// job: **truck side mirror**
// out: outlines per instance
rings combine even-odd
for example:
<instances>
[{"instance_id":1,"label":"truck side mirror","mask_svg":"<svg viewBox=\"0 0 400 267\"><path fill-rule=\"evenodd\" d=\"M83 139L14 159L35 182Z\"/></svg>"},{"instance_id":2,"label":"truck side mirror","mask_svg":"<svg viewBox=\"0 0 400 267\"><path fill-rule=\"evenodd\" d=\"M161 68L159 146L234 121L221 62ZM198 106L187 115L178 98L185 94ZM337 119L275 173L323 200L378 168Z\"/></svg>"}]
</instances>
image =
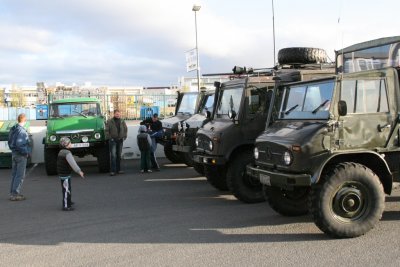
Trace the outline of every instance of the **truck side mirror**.
<instances>
[{"instance_id":1,"label":"truck side mirror","mask_svg":"<svg viewBox=\"0 0 400 267\"><path fill-rule=\"evenodd\" d=\"M347 105L345 101L341 100L338 103L338 111L340 116L346 116L347 114Z\"/></svg>"},{"instance_id":2,"label":"truck side mirror","mask_svg":"<svg viewBox=\"0 0 400 267\"><path fill-rule=\"evenodd\" d=\"M211 112L207 110L204 112L205 117L208 119L211 117Z\"/></svg>"},{"instance_id":3,"label":"truck side mirror","mask_svg":"<svg viewBox=\"0 0 400 267\"><path fill-rule=\"evenodd\" d=\"M228 113L228 117L233 120L235 119L237 114L236 113L234 110L230 110Z\"/></svg>"}]
</instances>

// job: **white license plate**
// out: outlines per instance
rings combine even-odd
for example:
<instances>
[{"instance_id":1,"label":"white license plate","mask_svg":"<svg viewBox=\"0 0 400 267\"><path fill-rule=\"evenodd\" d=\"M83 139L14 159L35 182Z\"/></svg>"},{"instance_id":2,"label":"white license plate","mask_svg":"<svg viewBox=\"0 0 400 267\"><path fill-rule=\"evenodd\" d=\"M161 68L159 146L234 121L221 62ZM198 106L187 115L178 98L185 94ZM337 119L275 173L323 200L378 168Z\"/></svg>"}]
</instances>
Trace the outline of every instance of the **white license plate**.
<instances>
[{"instance_id":1,"label":"white license plate","mask_svg":"<svg viewBox=\"0 0 400 267\"><path fill-rule=\"evenodd\" d=\"M8 142L6 141L0 141L0 152L7 153L12 151L9 149Z\"/></svg>"},{"instance_id":2,"label":"white license plate","mask_svg":"<svg viewBox=\"0 0 400 267\"><path fill-rule=\"evenodd\" d=\"M267 185L271 185L271 183L270 179L271 179L269 175L261 174L260 173L259 179L260 177L260 182L263 184Z\"/></svg>"},{"instance_id":3,"label":"white license plate","mask_svg":"<svg viewBox=\"0 0 400 267\"><path fill-rule=\"evenodd\" d=\"M71 144L72 146L72 148L77 148L88 147L91 145L88 143L75 143Z\"/></svg>"}]
</instances>

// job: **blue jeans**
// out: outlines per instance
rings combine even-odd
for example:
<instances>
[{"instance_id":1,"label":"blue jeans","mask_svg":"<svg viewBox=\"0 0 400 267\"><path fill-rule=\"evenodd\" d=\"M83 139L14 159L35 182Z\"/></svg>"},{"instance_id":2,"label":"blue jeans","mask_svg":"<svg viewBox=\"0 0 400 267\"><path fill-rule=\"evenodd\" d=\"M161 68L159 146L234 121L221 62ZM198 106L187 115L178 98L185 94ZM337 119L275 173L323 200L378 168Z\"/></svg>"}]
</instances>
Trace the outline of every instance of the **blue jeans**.
<instances>
[{"instance_id":1,"label":"blue jeans","mask_svg":"<svg viewBox=\"0 0 400 267\"><path fill-rule=\"evenodd\" d=\"M159 169L159 167L155 154L157 147L157 145L156 138L152 137L151 139L152 141L152 145L150 153L150 159L152 167L152 169Z\"/></svg>"},{"instance_id":2,"label":"blue jeans","mask_svg":"<svg viewBox=\"0 0 400 267\"><path fill-rule=\"evenodd\" d=\"M22 185L23 183L26 169L27 161L27 156L24 156L17 154L12 153L12 179L11 184L10 195L15 196L19 194L20 194Z\"/></svg>"},{"instance_id":3,"label":"blue jeans","mask_svg":"<svg viewBox=\"0 0 400 267\"><path fill-rule=\"evenodd\" d=\"M111 172L117 173L121 170L120 168L121 157L123 142L122 138L121 140L114 139L110 139L109 142L109 146L111 157Z\"/></svg>"}]
</instances>

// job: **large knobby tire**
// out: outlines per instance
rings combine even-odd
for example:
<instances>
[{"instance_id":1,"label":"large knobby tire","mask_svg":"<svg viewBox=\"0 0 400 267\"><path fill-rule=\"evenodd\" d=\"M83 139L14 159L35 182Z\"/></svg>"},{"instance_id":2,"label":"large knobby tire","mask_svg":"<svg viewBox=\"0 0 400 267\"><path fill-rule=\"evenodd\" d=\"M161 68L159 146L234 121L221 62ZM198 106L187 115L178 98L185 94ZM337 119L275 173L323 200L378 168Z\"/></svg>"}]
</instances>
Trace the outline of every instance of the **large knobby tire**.
<instances>
[{"instance_id":1,"label":"large knobby tire","mask_svg":"<svg viewBox=\"0 0 400 267\"><path fill-rule=\"evenodd\" d=\"M235 197L241 201L247 203L255 203L264 202L265 200L262 188L262 184L257 180L250 176L246 175L246 166L254 161L252 151L250 150L246 150L235 156L229 165L227 172L227 181L228 187Z\"/></svg>"},{"instance_id":2,"label":"large knobby tire","mask_svg":"<svg viewBox=\"0 0 400 267\"><path fill-rule=\"evenodd\" d=\"M304 64L323 63L327 63L327 55L325 50L317 48L297 47L292 47L288 48L284 48L278 51L278 61L280 65L289 64Z\"/></svg>"},{"instance_id":3,"label":"large knobby tire","mask_svg":"<svg viewBox=\"0 0 400 267\"><path fill-rule=\"evenodd\" d=\"M304 215L308 213L308 198L310 190L309 187L295 187L291 190L287 190L282 188L272 186L268 186L264 185L263 188L265 196L269 204L273 210L280 214L284 216L299 216Z\"/></svg>"},{"instance_id":4,"label":"large knobby tire","mask_svg":"<svg viewBox=\"0 0 400 267\"><path fill-rule=\"evenodd\" d=\"M217 189L223 191L227 191L228 189L226 178L226 167L224 166L218 166L204 165L204 171L208 182Z\"/></svg>"},{"instance_id":5,"label":"large knobby tire","mask_svg":"<svg viewBox=\"0 0 400 267\"><path fill-rule=\"evenodd\" d=\"M194 170L200 174L200 175L205 176L205 172L204 165L196 162L193 162L193 166Z\"/></svg>"},{"instance_id":6,"label":"large knobby tire","mask_svg":"<svg viewBox=\"0 0 400 267\"><path fill-rule=\"evenodd\" d=\"M172 150L172 144L170 143L164 145L164 153L167 159L171 161L173 163L182 163L183 161L181 155L179 153Z\"/></svg>"},{"instance_id":7,"label":"large knobby tire","mask_svg":"<svg viewBox=\"0 0 400 267\"><path fill-rule=\"evenodd\" d=\"M47 175L56 175L57 173L57 163L58 151L60 150L53 148L45 148L44 151L44 158L45 168Z\"/></svg>"},{"instance_id":8,"label":"large knobby tire","mask_svg":"<svg viewBox=\"0 0 400 267\"><path fill-rule=\"evenodd\" d=\"M181 154L183 161L187 166L192 167L194 166L193 154L190 152L186 153L182 152Z\"/></svg>"},{"instance_id":9,"label":"large knobby tire","mask_svg":"<svg viewBox=\"0 0 400 267\"><path fill-rule=\"evenodd\" d=\"M105 173L110 171L110 157L109 148L106 144L104 147L98 147L96 153L98 165L98 169L100 173Z\"/></svg>"},{"instance_id":10,"label":"large knobby tire","mask_svg":"<svg viewBox=\"0 0 400 267\"><path fill-rule=\"evenodd\" d=\"M385 202L385 196L382 184L376 174L372 172L369 168L361 164L346 162L337 165L324 175L318 183L312 187L309 201L310 211L315 223L322 231L330 236L337 238L345 238L356 237L364 234L373 228L380 219L384 210Z\"/></svg>"}]
</instances>

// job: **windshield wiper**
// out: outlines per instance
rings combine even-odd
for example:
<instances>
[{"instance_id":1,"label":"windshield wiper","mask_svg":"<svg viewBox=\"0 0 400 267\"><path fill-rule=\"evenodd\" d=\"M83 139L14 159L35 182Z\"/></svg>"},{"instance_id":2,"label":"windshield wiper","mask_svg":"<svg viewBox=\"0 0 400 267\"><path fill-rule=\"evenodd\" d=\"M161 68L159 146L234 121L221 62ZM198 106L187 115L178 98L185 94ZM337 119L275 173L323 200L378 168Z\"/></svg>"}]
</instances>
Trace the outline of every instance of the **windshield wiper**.
<instances>
[{"instance_id":1,"label":"windshield wiper","mask_svg":"<svg viewBox=\"0 0 400 267\"><path fill-rule=\"evenodd\" d=\"M286 111L285 110L285 115L291 114L289 113L291 112L299 106L297 103L296 105L295 105Z\"/></svg>"},{"instance_id":2,"label":"windshield wiper","mask_svg":"<svg viewBox=\"0 0 400 267\"><path fill-rule=\"evenodd\" d=\"M320 104L317 108L316 108L311 112L314 114L319 111L322 107L324 107L329 100L328 99L326 100Z\"/></svg>"},{"instance_id":3,"label":"windshield wiper","mask_svg":"<svg viewBox=\"0 0 400 267\"><path fill-rule=\"evenodd\" d=\"M87 116L81 112L75 111L73 111L73 112L78 114L86 118L87 118Z\"/></svg>"}]
</instances>

